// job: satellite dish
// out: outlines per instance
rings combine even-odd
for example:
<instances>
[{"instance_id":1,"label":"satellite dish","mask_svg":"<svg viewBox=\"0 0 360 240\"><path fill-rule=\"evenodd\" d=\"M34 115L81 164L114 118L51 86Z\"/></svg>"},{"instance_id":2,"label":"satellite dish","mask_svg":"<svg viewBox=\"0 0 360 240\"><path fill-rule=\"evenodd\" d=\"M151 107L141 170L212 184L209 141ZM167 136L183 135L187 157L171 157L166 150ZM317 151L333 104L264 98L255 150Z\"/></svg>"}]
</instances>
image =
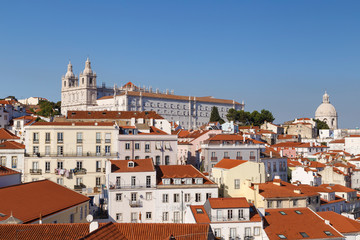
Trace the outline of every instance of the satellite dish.
<instances>
[{"instance_id":1,"label":"satellite dish","mask_svg":"<svg viewBox=\"0 0 360 240\"><path fill-rule=\"evenodd\" d=\"M86 219L88 222L92 222L93 221L93 217L90 213L89 215L87 215Z\"/></svg>"}]
</instances>

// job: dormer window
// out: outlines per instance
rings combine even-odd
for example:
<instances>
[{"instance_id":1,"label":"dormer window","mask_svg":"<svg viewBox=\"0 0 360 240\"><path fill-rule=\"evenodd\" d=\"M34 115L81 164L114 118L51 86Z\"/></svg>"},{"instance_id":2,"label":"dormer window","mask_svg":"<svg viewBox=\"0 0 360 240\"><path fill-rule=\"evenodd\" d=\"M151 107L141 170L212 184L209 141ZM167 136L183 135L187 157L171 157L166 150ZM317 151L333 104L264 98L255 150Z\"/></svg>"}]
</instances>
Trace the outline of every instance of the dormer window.
<instances>
[{"instance_id":1,"label":"dormer window","mask_svg":"<svg viewBox=\"0 0 360 240\"><path fill-rule=\"evenodd\" d=\"M203 178L195 178L195 184L203 184Z\"/></svg>"},{"instance_id":2,"label":"dormer window","mask_svg":"<svg viewBox=\"0 0 360 240\"><path fill-rule=\"evenodd\" d=\"M181 184L181 179L179 178L174 178L173 181L174 179L174 184L179 184L177 185Z\"/></svg>"},{"instance_id":3,"label":"dormer window","mask_svg":"<svg viewBox=\"0 0 360 240\"><path fill-rule=\"evenodd\" d=\"M128 167L131 168L133 168L135 164L134 163L133 161L129 161L128 163Z\"/></svg>"},{"instance_id":4,"label":"dormer window","mask_svg":"<svg viewBox=\"0 0 360 240\"><path fill-rule=\"evenodd\" d=\"M184 179L185 183L185 184L190 185L192 184L192 178L186 178Z\"/></svg>"},{"instance_id":5,"label":"dormer window","mask_svg":"<svg viewBox=\"0 0 360 240\"><path fill-rule=\"evenodd\" d=\"M170 185L170 181L171 183L170 179L166 178L164 178L163 180L162 178L162 183L165 185Z\"/></svg>"}]
</instances>

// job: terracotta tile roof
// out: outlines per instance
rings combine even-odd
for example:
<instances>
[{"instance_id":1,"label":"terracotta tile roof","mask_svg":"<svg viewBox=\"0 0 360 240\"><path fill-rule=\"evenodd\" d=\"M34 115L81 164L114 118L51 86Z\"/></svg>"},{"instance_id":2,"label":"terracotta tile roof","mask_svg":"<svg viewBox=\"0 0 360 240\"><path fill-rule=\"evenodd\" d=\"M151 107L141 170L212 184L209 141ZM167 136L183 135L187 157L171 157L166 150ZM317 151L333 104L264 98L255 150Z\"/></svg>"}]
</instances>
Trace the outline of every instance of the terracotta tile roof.
<instances>
[{"instance_id":1,"label":"terracotta tile roof","mask_svg":"<svg viewBox=\"0 0 360 240\"><path fill-rule=\"evenodd\" d=\"M277 139L298 139L298 136L296 135L292 135L287 134L283 135L279 135L278 134Z\"/></svg>"},{"instance_id":2,"label":"terracotta tile roof","mask_svg":"<svg viewBox=\"0 0 360 240\"><path fill-rule=\"evenodd\" d=\"M360 135L349 135L351 136L347 136L350 137L360 137Z\"/></svg>"},{"instance_id":3,"label":"terracotta tile roof","mask_svg":"<svg viewBox=\"0 0 360 240\"><path fill-rule=\"evenodd\" d=\"M211 207L213 209L233 208L249 208L250 206L250 205L245 197L241 197L237 198L210 198L208 199Z\"/></svg>"},{"instance_id":4,"label":"terracotta tile roof","mask_svg":"<svg viewBox=\"0 0 360 240\"><path fill-rule=\"evenodd\" d=\"M340 197L336 195L335 194L335 199L330 201L326 200L327 199L320 198L320 204L323 206L327 204L331 204L340 202L344 202L345 204L346 200L346 199Z\"/></svg>"},{"instance_id":5,"label":"terracotta tile roof","mask_svg":"<svg viewBox=\"0 0 360 240\"><path fill-rule=\"evenodd\" d=\"M111 160L111 171L112 173L123 172L151 172L155 171L154 165L152 159L147 159L127 160ZM129 167L128 164L130 162L134 162L134 167Z\"/></svg>"},{"instance_id":6,"label":"terracotta tile roof","mask_svg":"<svg viewBox=\"0 0 360 240\"><path fill-rule=\"evenodd\" d=\"M192 165L158 165L160 166L156 166L158 182L158 185L162 185L161 179L164 178L203 178L203 184L215 184L215 183L208 179L204 174L199 171Z\"/></svg>"},{"instance_id":7,"label":"terracotta tile roof","mask_svg":"<svg viewBox=\"0 0 360 240\"><path fill-rule=\"evenodd\" d=\"M265 183L255 184L253 185L258 185L259 189L259 194L265 198L282 198L287 197L300 198L304 198L309 196L313 196L320 195L315 191L311 190L311 191L306 190L308 189L301 189L301 193L297 193L299 192L295 191L300 189L300 187L291 184L280 180L277 181L273 180L275 181Z\"/></svg>"},{"instance_id":8,"label":"terracotta tile roof","mask_svg":"<svg viewBox=\"0 0 360 240\"><path fill-rule=\"evenodd\" d=\"M179 132L178 137L181 138L191 138L195 139L209 132L209 130L195 130L193 131L183 130Z\"/></svg>"},{"instance_id":9,"label":"terracotta tile roof","mask_svg":"<svg viewBox=\"0 0 360 240\"><path fill-rule=\"evenodd\" d=\"M258 126L239 126L239 129L252 129L257 130L255 129L260 129L260 127Z\"/></svg>"},{"instance_id":10,"label":"terracotta tile roof","mask_svg":"<svg viewBox=\"0 0 360 240\"><path fill-rule=\"evenodd\" d=\"M326 165L320 162L314 161L310 161L310 165L309 166L313 168L325 168L326 166Z\"/></svg>"},{"instance_id":11,"label":"terracotta tile roof","mask_svg":"<svg viewBox=\"0 0 360 240\"><path fill-rule=\"evenodd\" d=\"M360 222L353 220L349 218L336 213L332 211L327 211L325 212L318 212L317 214L321 217L326 220L329 220L331 225L343 234L350 233L360 232Z\"/></svg>"},{"instance_id":12,"label":"terracotta tile roof","mask_svg":"<svg viewBox=\"0 0 360 240\"><path fill-rule=\"evenodd\" d=\"M15 218L19 219L25 223L30 223L39 219L40 214L44 217L58 212L85 202L89 201L89 198L74 191L48 180L43 180L41 181L32 182L16 185L0 188L0 200L1 204L0 209L1 213L5 214L4 218L0 216L0 221L7 219L12 213Z\"/></svg>"},{"instance_id":13,"label":"terracotta tile roof","mask_svg":"<svg viewBox=\"0 0 360 240\"><path fill-rule=\"evenodd\" d=\"M36 117L25 115L27 116L17 117L19 118L15 118L12 120L30 120L28 121L36 120Z\"/></svg>"},{"instance_id":14,"label":"terracotta tile roof","mask_svg":"<svg viewBox=\"0 0 360 240\"><path fill-rule=\"evenodd\" d=\"M170 94L156 93L143 92L141 93L143 97L153 98L164 99L172 99L185 101L189 101L189 96L183 96ZM193 101L195 100L199 102L207 102L225 104L229 104L242 105L236 101L223 99L218 99L211 97L190 97ZM130 91L128 93L127 91L127 95L132 96L140 96L140 92ZM112 96L106 96L99 99L98 100L108 99L112 99L114 97ZM126 94L126 93L122 93L117 95L117 96L121 96Z\"/></svg>"},{"instance_id":15,"label":"terracotta tile roof","mask_svg":"<svg viewBox=\"0 0 360 240\"><path fill-rule=\"evenodd\" d=\"M305 233L310 237L306 237L306 239L321 239L344 238L336 230L329 225L327 225L323 219L319 217L316 213L307 208L293 208L289 209L267 209L265 216L265 231L268 236L270 240L280 240L279 234L284 235L288 239L301 239L305 238L299 233ZM328 236L325 232L329 232L333 235ZM299 211L301 214L296 213L295 211ZM280 211L286 214L285 215L281 214Z\"/></svg>"},{"instance_id":16,"label":"terracotta tile roof","mask_svg":"<svg viewBox=\"0 0 360 240\"><path fill-rule=\"evenodd\" d=\"M146 119L154 118L152 119L164 119L162 116L158 114L154 111L68 111L67 115L67 119L110 119L114 120L121 119L129 119L133 118L137 119L141 118Z\"/></svg>"},{"instance_id":17,"label":"terracotta tile roof","mask_svg":"<svg viewBox=\"0 0 360 240\"><path fill-rule=\"evenodd\" d=\"M219 134L209 138L206 142L219 141L238 141L242 144L245 138L245 143L263 144L265 144L266 143L262 142L249 138L236 134Z\"/></svg>"},{"instance_id":18,"label":"terracotta tile roof","mask_svg":"<svg viewBox=\"0 0 360 240\"><path fill-rule=\"evenodd\" d=\"M17 139L21 139L9 131L3 128L1 128L0 131L0 140L4 140Z\"/></svg>"},{"instance_id":19,"label":"terracotta tile roof","mask_svg":"<svg viewBox=\"0 0 360 240\"><path fill-rule=\"evenodd\" d=\"M240 165L248 161L244 160L240 160L228 159L222 159L221 161L217 163L214 167L217 168L230 169Z\"/></svg>"},{"instance_id":20,"label":"terracotta tile roof","mask_svg":"<svg viewBox=\"0 0 360 240\"><path fill-rule=\"evenodd\" d=\"M0 235L2 239L37 240L71 240L78 239L85 236L89 233L89 223L74 223L72 224L10 224L12 225L4 224L6 225L0 224Z\"/></svg>"},{"instance_id":21,"label":"terracotta tile roof","mask_svg":"<svg viewBox=\"0 0 360 240\"><path fill-rule=\"evenodd\" d=\"M269 147L265 147L265 151L261 153L265 156L264 157L270 158L270 155L272 155L272 158L281 158L281 156L279 152L280 151L278 151L273 148Z\"/></svg>"},{"instance_id":22,"label":"terracotta tile roof","mask_svg":"<svg viewBox=\"0 0 360 240\"><path fill-rule=\"evenodd\" d=\"M3 176L17 174L21 174L21 173L11 169L4 166L0 165L0 177Z\"/></svg>"},{"instance_id":23,"label":"terracotta tile roof","mask_svg":"<svg viewBox=\"0 0 360 240\"><path fill-rule=\"evenodd\" d=\"M105 240L109 239L123 240L127 240L127 238L123 235L115 224L111 222L109 222L102 226L99 225L99 228L90 233L81 239L82 240Z\"/></svg>"},{"instance_id":24,"label":"terracotta tile roof","mask_svg":"<svg viewBox=\"0 0 360 240\"><path fill-rule=\"evenodd\" d=\"M143 132L139 132L140 135L169 135L169 134L153 126L150 126L150 133Z\"/></svg>"},{"instance_id":25,"label":"terracotta tile roof","mask_svg":"<svg viewBox=\"0 0 360 240\"><path fill-rule=\"evenodd\" d=\"M114 126L114 123L112 122L36 122L31 126Z\"/></svg>"},{"instance_id":26,"label":"terracotta tile roof","mask_svg":"<svg viewBox=\"0 0 360 240\"><path fill-rule=\"evenodd\" d=\"M327 188L332 190L336 192L355 192L357 191L351 188L346 187L339 184L323 184L318 187L320 187Z\"/></svg>"},{"instance_id":27,"label":"terracotta tile roof","mask_svg":"<svg viewBox=\"0 0 360 240\"><path fill-rule=\"evenodd\" d=\"M341 143L341 144L345 143L345 139L336 139L338 140L334 140L328 143L332 144L336 144Z\"/></svg>"},{"instance_id":28,"label":"terracotta tile roof","mask_svg":"<svg viewBox=\"0 0 360 240\"><path fill-rule=\"evenodd\" d=\"M300 162L291 160L292 159L287 159L287 166L290 167L302 166L302 164Z\"/></svg>"},{"instance_id":29,"label":"terracotta tile roof","mask_svg":"<svg viewBox=\"0 0 360 240\"><path fill-rule=\"evenodd\" d=\"M17 142L11 141L6 141L1 143L0 144L0 149L25 149L25 145Z\"/></svg>"},{"instance_id":30,"label":"terracotta tile roof","mask_svg":"<svg viewBox=\"0 0 360 240\"><path fill-rule=\"evenodd\" d=\"M195 219L196 223L209 223L211 222L209 217L203 206L197 206L191 205L190 208Z\"/></svg>"}]
</instances>

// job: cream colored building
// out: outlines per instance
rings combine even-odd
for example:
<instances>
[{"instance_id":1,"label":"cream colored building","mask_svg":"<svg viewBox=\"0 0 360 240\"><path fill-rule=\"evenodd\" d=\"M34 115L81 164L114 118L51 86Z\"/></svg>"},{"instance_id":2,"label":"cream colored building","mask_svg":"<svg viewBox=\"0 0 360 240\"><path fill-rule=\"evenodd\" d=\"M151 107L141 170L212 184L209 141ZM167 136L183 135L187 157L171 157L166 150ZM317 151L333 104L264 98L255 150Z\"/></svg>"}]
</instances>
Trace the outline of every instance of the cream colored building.
<instances>
[{"instance_id":1,"label":"cream colored building","mask_svg":"<svg viewBox=\"0 0 360 240\"><path fill-rule=\"evenodd\" d=\"M266 178L264 164L261 162L254 162L242 160L227 159L223 159L212 168L211 178L218 184L220 191L220 195L223 197L240 197L241 195L239 191L242 182L249 180L254 183L264 183Z\"/></svg>"},{"instance_id":2,"label":"cream colored building","mask_svg":"<svg viewBox=\"0 0 360 240\"><path fill-rule=\"evenodd\" d=\"M117 146L118 127L110 122L78 122L74 123L68 122L57 123L51 122L37 122L24 128L26 132L25 137L26 153L24 175L26 182L43 179L48 179L72 189L81 190L85 188L87 193L96 192L105 182L105 161L109 159L117 159L118 155Z\"/></svg>"}]
</instances>

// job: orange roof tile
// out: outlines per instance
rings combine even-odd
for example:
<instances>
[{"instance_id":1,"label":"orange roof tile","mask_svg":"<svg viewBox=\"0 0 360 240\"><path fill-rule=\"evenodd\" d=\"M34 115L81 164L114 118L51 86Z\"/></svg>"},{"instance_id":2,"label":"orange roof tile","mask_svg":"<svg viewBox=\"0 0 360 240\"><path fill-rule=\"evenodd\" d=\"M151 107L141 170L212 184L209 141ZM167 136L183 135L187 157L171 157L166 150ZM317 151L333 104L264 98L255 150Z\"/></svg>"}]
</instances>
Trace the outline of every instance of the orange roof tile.
<instances>
[{"instance_id":1,"label":"orange roof tile","mask_svg":"<svg viewBox=\"0 0 360 240\"><path fill-rule=\"evenodd\" d=\"M67 119L99 119L110 119L114 120L123 119L129 119L133 118L137 119L141 118L146 119L154 118L152 119L165 119L160 115L158 114L154 111L68 111L67 115Z\"/></svg>"},{"instance_id":2,"label":"orange roof tile","mask_svg":"<svg viewBox=\"0 0 360 240\"><path fill-rule=\"evenodd\" d=\"M66 209L88 201L89 201L89 198L74 191L48 180L44 180L38 181L0 188L0 202L2 203L0 207L0 212L7 216L1 217L0 215L0 221L7 219L12 213L15 218L19 219L25 223L30 223L39 219L40 215L44 217Z\"/></svg>"},{"instance_id":3,"label":"orange roof tile","mask_svg":"<svg viewBox=\"0 0 360 240\"><path fill-rule=\"evenodd\" d=\"M339 184L323 184L318 187L321 187L331 189L336 192L355 192L357 191L351 188L346 187Z\"/></svg>"},{"instance_id":4,"label":"orange roof tile","mask_svg":"<svg viewBox=\"0 0 360 240\"><path fill-rule=\"evenodd\" d=\"M305 238L299 233L305 233L309 236L305 239L321 239L344 238L338 232L329 225L326 224L323 219L319 217L316 213L307 208L293 208L289 209L267 209L265 216L266 223L265 224L265 231L268 236L270 240L280 240L279 234L284 235L288 239L301 239ZM329 237L324 231L332 233ZM301 214L296 213L295 211L299 211ZM285 215L281 214L280 211L286 214Z\"/></svg>"},{"instance_id":5,"label":"orange roof tile","mask_svg":"<svg viewBox=\"0 0 360 240\"><path fill-rule=\"evenodd\" d=\"M114 123L112 122L36 122L31 126L114 126Z\"/></svg>"},{"instance_id":6,"label":"orange roof tile","mask_svg":"<svg viewBox=\"0 0 360 240\"><path fill-rule=\"evenodd\" d=\"M21 174L21 173L11 169L4 166L0 165L0 176L3 176L17 174Z\"/></svg>"},{"instance_id":7,"label":"orange roof tile","mask_svg":"<svg viewBox=\"0 0 360 240\"><path fill-rule=\"evenodd\" d=\"M196 223L209 223L211 222L209 217L203 206L197 206L191 205L190 208L192 212L195 219Z\"/></svg>"},{"instance_id":8,"label":"orange roof tile","mask_svg":"<svg viewBox=\"0 0 360 240\"><path fill-rule=\"evenodd\" d=\"M99 228L90 233L86 236L80 239L85 240L101 240L110 239L123 240L127 240L127 239L120 231L116 226L114 223L110 222L102 226L99 226Z\"/></svg>"},{"instance_id":9,"label":"orange roof tile","mask_svg":"<svg viewBox=\"0 0 360 240\"><path fill-rule=\"evenodd\" d=\"M162 185L161 179L164 178L203 178L203 184L216 184L210 180L202 173L198 170L192 165L160 165L156 167L157 171L158 185Z\"/></svg>"},{"instance_id":10,"label":"orange roof tile","mask_svg":"<svg viewBox=\"0 0 360 240\"><path fill-rule=\"evenodd\" d=\"M151 172L155 171L154 165L152 159L148 158L148 159L126 160L111 160L111 171L112 173L121 172ZM129 161L134 162L134 167L129 167L128 165Z\"/></svg>"},{"instance_id":11,"label":"orange roof tile","mask_svg":"<svg viewBox=\"0 0 360 240\"><path fill-rule=\"evenodd\" d=\"M334 140L328 143L332 144L336 144L340 143L342 143L340 144L345 143L345 139L336 139L338 140Z\"/></svg>"},{"instance_id":12,"label":"orange roof tile","mask_svg":"<svg viewBox=\"0 0 360 240\"><path fill-rule=\"evenodd\" d=\"M0 131L0 140L4 140L17 139L21 139L9 131L3 128L1 128Z\"/></svg>"},{"instance_id":13,"label":"orange roof tile","mask_svg":"<svg viewBox=\"0 0 360 240\"><path fill-rule=\"evenodd\" d=\"M208 199L212 209L233 208L249 208L250 206L246 198L242 197L238 197L240 198L210 198Z\"/></svg>"},{"instance_id":14,"label":"orange roof tile","mask_svg":"<svg viewBox=\"0 0 360 240\"><path fill-rule=\"evenodd\" d=\"M278 134L277 139L281 140L279 139L296 139L299 137L296 135L292 135L286 134L288 135L279 135Z\"/></svg>"},{"instance_id":15,"label":"orange roof tile","mask_svg":"<svg viewBox=\"0 0 360 240\"><path fill-rule=\"evenodd\" d=\"M230 169L240 165L248 161L244 160L240 160L228 159L222 159L221 161L217 163L217 164L213 167L218 168Z\"/></svg>"},{"instance_id":16,"label":"orange roof tile","mask_svg":"<svg viewBox=\"0 0 360 240\"><path fill-rule=\"evenodd\" d=\"M277 181L279 183L273 183L276 182L275 179L273 182L269 182L257 184L253 185L258 185L259 189L259 194L265 198L282 198L287 197L300 198L304 198L309 196L313 196L320 195L315 191L311 190L309 191L306 189L301 189L301 193L296 193L298 192L294 191L300 189L300 187L291 184L280 180Z\"/></svg>"},{"instance_id":17,"label":"orange roof tile","mask_svg":"<svg viewBox=\"0 0 360 240\"><path fill-rule=\"evenodd\" d=\"M11 141L6 141L1 143L0 144L0 149L25 149L25 145L17 142Z\"/></svg>"},{"instance_id":18,"label":"orange roof tile","mask_svg":"<svg viewBox=\"0 0 360 240\"><path fill-rule=\"evenodd\" d=\"M332 211L328 211L324 212L318 212L317 214L324 219L330 221L330 224L340 232L344 234L345 233L349 233L360 232L360 222L353 220L349 218L336 213Z\"/></svg>"}]
</instances>

